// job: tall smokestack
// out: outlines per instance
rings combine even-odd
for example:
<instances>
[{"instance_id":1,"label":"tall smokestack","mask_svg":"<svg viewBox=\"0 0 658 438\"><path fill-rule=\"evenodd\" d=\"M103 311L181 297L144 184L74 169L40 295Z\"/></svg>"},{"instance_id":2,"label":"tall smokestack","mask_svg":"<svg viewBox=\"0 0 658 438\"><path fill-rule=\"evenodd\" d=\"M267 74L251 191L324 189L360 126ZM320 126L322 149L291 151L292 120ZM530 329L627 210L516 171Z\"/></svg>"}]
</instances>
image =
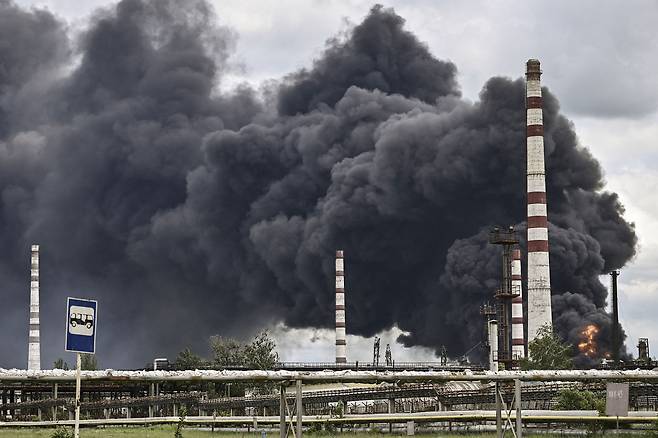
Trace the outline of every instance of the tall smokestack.
<instances>
[{"instance_id":1,"label":"tall smokestack","mask_svg":"<svg viewBox=\"0 0 658 438\"><path fill-rule=\"evenodd\" d=\"M28 370L41 370L40 359L40 325L39 292L39 245L32 245L31 250L31 270L30 293L29 339L28 350Z\"/></svg>"},{"instance_id":2,"label":"tall smokestack","mask_svg":"<svg viewBox=\"0 0 658 438\"><path fill-rule=\"evenodd\" d=\"M528 294L528 342L535 340L539 328L546 325L552 328L548 233L544 154L542 99L540 79L541 73L539 60L531 59L527 61L526 80L527 135L527 196Z\"/></svg>"},{"instance_id":3,"label":"tall smokestack","mask_svg":"<svg viewBox=\"0 0 658 438\"><path fill-rule=\"evenodd\" d=\"M619 363L620 337L619 316L618 307L618 300L617 279L620 273L620 272L616 270L611 272L610 271L612 286L612 314L613 318L612 327L612 357L615 367L619 367Z\"/></svg>"},{"instance_id":4,"label":"tall smokestack","mask_svg":"<svg viewBox=\"0 0 658 438\"><path fill-rule=\"evenodd\" d=\"M516 296L512 300L512 359L515 361L525 358L524 320L523 313L522 283L521 264L521 253L519 248L515 247L512 252L512 264L511 268L512 288L512 294Z\"/></svg>"},{"instance_id":5,"label":"tall smokestack","mask_svg":"<svg viewBox=\"0 0 658 438\"><path fill-rule=\"evenodd\" d=\"M344 261L343 250L338 250L336 253L336 315L336 363L346 363L346 326L345 303Z\"/></svg>"}]
</instances>

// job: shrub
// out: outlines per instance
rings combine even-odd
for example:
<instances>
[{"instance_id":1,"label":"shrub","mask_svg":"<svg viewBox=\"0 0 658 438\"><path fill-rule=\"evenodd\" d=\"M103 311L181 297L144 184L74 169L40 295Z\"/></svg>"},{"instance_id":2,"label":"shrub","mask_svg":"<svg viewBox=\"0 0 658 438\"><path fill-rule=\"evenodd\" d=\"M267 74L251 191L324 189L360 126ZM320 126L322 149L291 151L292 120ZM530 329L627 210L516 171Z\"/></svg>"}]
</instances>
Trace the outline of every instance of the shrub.
<instances>
[{"instance_id":1,"label":"shrub","mask_svg":"<svg viewBox=\"0 0 658 438\"><path fill-rule=\"evenodd\" d=\"M62 426L58 427L57 427L51 435L51 438L73 438L74 436L73 432L69 428Z\"/></svg>"},{"instance_id":2,"label":"shrub","mask_svg":"<svg viewBox=\"0 0 658 438\"><path fill-rule=\"evenodd\" d=\"M174 438L183 438L182 430L184 426L184 421L187 414L187 411L185 407L182 407L181 410L178 424L174 433Z\"/></svg>"}]
</instances>

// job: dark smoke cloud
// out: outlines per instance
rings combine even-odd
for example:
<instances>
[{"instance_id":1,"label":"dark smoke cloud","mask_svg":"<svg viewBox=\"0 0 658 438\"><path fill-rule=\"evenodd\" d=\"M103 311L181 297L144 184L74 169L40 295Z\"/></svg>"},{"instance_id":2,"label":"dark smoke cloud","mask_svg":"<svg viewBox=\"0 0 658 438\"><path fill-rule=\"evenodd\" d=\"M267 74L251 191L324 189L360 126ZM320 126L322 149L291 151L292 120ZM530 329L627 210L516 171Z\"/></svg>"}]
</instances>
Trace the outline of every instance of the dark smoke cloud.
<instances>
[{"instance_id":1,"label":"dark smoke cloud","mask_svg":"<svg viewBox=\"0 0 658 438\"><path fill-rule=\"evenodd\" d=\"M27 331L27 253L31 242L42 244L42 304L46 361L61 354L60 315L66 295L96 296L101 302L100 362L115 366L139 365L157 354L172 354L188 345L200 348L211 333L239 336L281 320L291 327L333 327L333 253L340 248L347 252L348 332L370 336L395 324L411 334L401 339L406 345L446 346L452 355L462 354L482 338L479 304L491 298L500 270L498 250L485 242L491 225L522 223L525 215L525 120L523 80L491 78L475 104L460 99L453 64L437 60L404 26L404 21L391 10L377 7L345 36L333 39L312 68L291 74L273 91L274 110L245 85L228 94L217 91L223 74L229 70L235 35L220 26L206 2L123 0L115 8L98 14L79 43L81 60L16 110L44 113L31 124L9 121L1 135L2 253L0 265L11 317L0 322L2 333ZM544 89L552 272L557 331L573 343L587 322L599 324L605 334L610 322L604 310L606 291L597 278L606 270L619 268L634 255L636 237L615 194L604 192L601 168L589 152L579 146L572 126L559 112L557 100ZM24 365L25 346L17 336L1 336L6 365ZM18 25L30 35L39 25L40 12L26 12L4 2L1 6L23 18ZM25 83L0 76L3 93L16 96ZM66 53L69 43L63 36L57 53ZM67 56L56 56L48 63L69 63ZM46 13L60 34L64 27Z\"/></svg>"},{"instance_id":2,"label":"dark smoke cloud","mask_svg":"<svg viewBox=\"0 0 658 438\"><path fill-rule=\"evenodd\" d=\"M377 89L389 94L400 94L430 102L448 94L459 95L455 78L456 68L454 64L438 60L431 55L426 45L420 43L414 35L403 28L404 20L399 16L376 5L366 19L354 29L344 42L338 38L333 39L321 58L315 61L312 71L302 70L289 76L280 91L278 105L279 110L282 114L291 115L302 113L315 109L321 104L332 106L342 98L346 89L353 86L371 90Z\"/></svg>"}]
</instances>

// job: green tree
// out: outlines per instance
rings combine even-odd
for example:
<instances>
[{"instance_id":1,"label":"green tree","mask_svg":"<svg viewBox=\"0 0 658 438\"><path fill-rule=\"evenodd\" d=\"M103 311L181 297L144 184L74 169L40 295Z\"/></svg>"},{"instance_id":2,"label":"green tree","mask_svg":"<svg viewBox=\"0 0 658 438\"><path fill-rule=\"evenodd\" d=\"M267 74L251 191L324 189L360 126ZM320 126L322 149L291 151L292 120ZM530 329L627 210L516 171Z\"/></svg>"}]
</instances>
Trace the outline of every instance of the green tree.
<instances>
[{"instance_id":1,"label":"green tree","mask_svg":"<svg viewBox=\"0 0 658 438\"><path fill-rule=\"evenodd\" d=\"M572 347L562 341L556 333L554 333L551 327L547 325L540 328L538 331L537 337L528 344L529 355L531 359L525 359L521 364L521 368L525 370L537 369L544 370L572 369L573 363L571 355Z\"/></svg>"},{"instance_id":2,"label":"green tree","mask_svg":"<svg viewBox=\"0 0 658 438\"><path fill-rule=\"evenodd\" d=\"M201 368L208 365L208 361L195 353L190 350L190 348L186 348L177 354L174 364L177 369L182 369L189 370Z\"/></svg>"},{"instance_id":3,"label":"green tree","mask_svg":"<svg viewBox=\"0 0 658 438\"><path fill-rule=\"evenodd\" d=\"M247 344L243 344L234 339L217 336L210 337L210 345L213 352L213 365L216 367L226 367L237 366L246 367L252 369L272 369L275 364L278 360L278 354L276 351L276 343L265 330L257 335Z\"/></svg>"},{"instance_id":4,"label":"green tree","mask_svg":"<svg viewBox=\"0 0 658 438\"><path fill-rule=\"evenodd\" d=\"M212 362L213 366L218 368L236 366L245 367L251 369L272 369L278 360L278 354L276 351L276 343L265 330L257 335L247 344L243 344L234 339L217 336L213 336L210 340L210 345L213 352L213 358ZM259 393L271 393L276 385L271 383L259 383L254 385L233 384L230 390L231 394L235 396L244 395L246 388ZM219 384L216 388L220 394L227 393L227 387Z\"/></svg>"},{"instance_id":5,"label":"green tree","mask_svg":"<svg viewBox=\"0 0 658 438\"><path fill-rule=\"evenodd\" d=\"M244 346L237 340L216 335L210 338L210 344L213 355L213 366L218 367L245 366Z\"/></svg>"},{"instance_id":6,"label":"green tree","mask_svg":"<svg viewBox=\"0 0 658 438\"><path fill-rule=\"evenodd\" d=\"M68 363L63 360L62 358L58 358L54 363L53 368L56 369L69 370L69 368Z\"/></svg>"},{"instance_id":7,"label":"green tree","mask_svg":"<svg viewBox=\"0 0 658 438\"><path fill-rule=\"evenodd\" d=\"M94 354L90 354L82 353L81 356L81 368L82 370L93 371L98 370L98 363L95 355Z\"/></svg>"},{"instance_id":8,"label":"green tree","mask_svg":"<svg viewBox=\"0 0 658 438\"><path fill-rule=\"evenodd\" d=\"M244 364L251 369L259 369L263 370L272 369L278 361L279 357L276 351L276 343L265 330L254 337L250 343L244 347Z\"/></svg>"}]
</instances>

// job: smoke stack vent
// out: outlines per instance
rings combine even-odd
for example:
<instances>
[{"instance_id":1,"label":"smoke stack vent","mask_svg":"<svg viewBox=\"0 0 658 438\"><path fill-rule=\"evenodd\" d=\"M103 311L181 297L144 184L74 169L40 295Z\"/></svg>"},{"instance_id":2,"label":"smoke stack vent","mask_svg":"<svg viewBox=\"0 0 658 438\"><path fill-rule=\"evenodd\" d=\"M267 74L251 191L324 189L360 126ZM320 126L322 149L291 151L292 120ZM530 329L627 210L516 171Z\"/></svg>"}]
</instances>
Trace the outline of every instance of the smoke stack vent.
<instances>
[{"instance_id":1,"label":"smoke stack vent","mask_svg":"<svg viewBox=\"0 0 658 438\"><path fill-rule=\"evenodd\" d=\"M515 361L525 358L524 320L523 313L522 283L521 264L521 255L519 247L515 247L512 252L511 278L512 282L512 294L516 296L512 300L512 359Z\"/></svg>"},{"instance_id":2,"label":"smoke stack vent","mask_svg":"<svg viewBox=\"0 0 658 438\"><path fill-rule=\"evenodd\" d=\"M28 370L41 370L40 359L40 324L39 291L39 245L32 245L31 250L30 308L29 323L28 356Z\"/></svg>"},{"instance_id":3,"label":"smoke stack vent","mask_svg":"<svg viewBox=\"0 0 658 438\"><path fill-rule=\"evenodd\" d=\"M336 267L336 363L346 363L346 325L345 302L344 262L343 250L338 250L336 253L336 259L335 263Z\"/></svg>"},{"instance_id":4,"label":"smoke stack vent","mask_svg":"<svg viewBox=\"0 0 658 438\"><path fill-rule=\"evenodd\" d=\"M540 79L541 73L539 61L532 59L527 61L526 80L527 138L527 196L528 294L528 342L535 340L539 328L546 325L552 327L548 232L547 210L545 180L542 99Z\"/></svg>"}]
</instances>

